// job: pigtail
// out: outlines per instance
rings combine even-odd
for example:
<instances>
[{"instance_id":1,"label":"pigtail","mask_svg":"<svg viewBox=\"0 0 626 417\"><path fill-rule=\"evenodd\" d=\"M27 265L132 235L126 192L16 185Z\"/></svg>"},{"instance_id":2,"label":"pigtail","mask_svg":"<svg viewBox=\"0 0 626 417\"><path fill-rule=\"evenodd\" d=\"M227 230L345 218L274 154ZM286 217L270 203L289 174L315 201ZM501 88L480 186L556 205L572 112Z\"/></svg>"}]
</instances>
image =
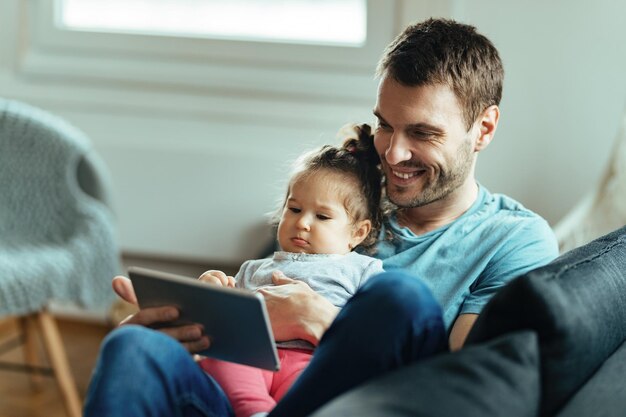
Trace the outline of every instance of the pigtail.
<instances>
[{"instance_id":1,"label":"pigtail","mask_svg":"<svg viewBox=\"0 0 626 417\"><path fill-rule=\"evenodd\" d=\"M379 156L374 146L374 136L371 132L371 126L367 124L362 124L358 125L347 125L339 132L344 132L347 134L343 140L342 148L347 151L353 154L360 159L366 164L372 166L380 166L380 161Z\"/></svg>"},{"instance_id":2,"label":"pigtail","mask_svg":"<svg viewBox=\"0 0 626 417\"><path fill-rule=\"evenodd\" d=\"M382 177L380 166L380 158L374 146L374 136L370 125L366 124L352 124L344 126L339 132L339 135L343 137L342 149L356 159L359 167L358 172L364 195L367 200L368 209L372 223L372 230L369 235L360 245L366 248L373 246L376 242L382 223L381 197Z\"/></svg>"}]
</instances>

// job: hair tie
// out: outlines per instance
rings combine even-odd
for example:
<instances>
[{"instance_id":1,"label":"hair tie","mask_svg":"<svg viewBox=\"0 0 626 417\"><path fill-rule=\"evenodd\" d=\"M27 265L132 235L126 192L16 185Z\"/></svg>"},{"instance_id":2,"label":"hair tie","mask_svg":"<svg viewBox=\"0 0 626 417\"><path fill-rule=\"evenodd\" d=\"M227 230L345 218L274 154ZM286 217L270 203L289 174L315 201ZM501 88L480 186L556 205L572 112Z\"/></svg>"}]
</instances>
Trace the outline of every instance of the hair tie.
<instances>
[{"instance_id":1,"label":"hair tie","mask_svg":"<svg viewBox=\"0 0 626 417\"><path fill-rule=\"evenodd\" d=\"M346 147L346 151L352 154L356 153L357 149L358 148L354 145L349 145Z\"/></svg>"}]
</instances>

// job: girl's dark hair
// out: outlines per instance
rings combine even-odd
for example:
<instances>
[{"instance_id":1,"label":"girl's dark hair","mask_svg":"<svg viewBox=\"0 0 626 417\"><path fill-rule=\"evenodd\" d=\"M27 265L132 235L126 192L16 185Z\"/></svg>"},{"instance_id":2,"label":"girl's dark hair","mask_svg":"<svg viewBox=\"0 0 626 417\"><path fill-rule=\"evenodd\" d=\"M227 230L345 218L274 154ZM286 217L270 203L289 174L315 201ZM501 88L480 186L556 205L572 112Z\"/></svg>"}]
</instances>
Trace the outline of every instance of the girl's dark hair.
<instances>
[{"instance_id":1,"label":"girl's dark hair","mask_svg":"<svg viewBox=\"0 0 626 417\"><path fill-rule=\"evenodd\" d=\"M369 219L373 226L368 236L359 246L366 248L371 247L376 241L381 227L382 217L380 206L381 200L381 187L382 175L379 167L380 160L374 146L372 130L368 124L351 124L343 127L338 134L342 140L342 145L338 147L326 145L317 150L304 154L296 161L295 168L289 184L322 170L342 174L355 179L358 184L358 189L346 188L344 206L354 222Z\"/></svg>"}]
</instances>

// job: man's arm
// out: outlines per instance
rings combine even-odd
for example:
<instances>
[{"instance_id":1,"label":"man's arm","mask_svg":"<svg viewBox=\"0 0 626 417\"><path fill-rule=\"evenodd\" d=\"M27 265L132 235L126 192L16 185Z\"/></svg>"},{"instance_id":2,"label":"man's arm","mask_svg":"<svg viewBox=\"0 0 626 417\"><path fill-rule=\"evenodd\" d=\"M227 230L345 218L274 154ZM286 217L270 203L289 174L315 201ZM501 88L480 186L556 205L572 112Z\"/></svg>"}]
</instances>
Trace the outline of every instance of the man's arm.
<instances>
[{"instance_id":1,"label":"man's arm","mask_svg":"<svg viewBox=\"0 0 626 417\"><path fill-rule=\"evenodd\" d=\"M306 283L288 278L282 272L276 271L273 275L274 286L267 287L257 290L264 296L275 339L279 341L302 339L311 343L316 346L324 333L338 314L340 309L336 307L325 298L311 289Z\"/></svg>"},{"instance_id":2,"label":"man's arm","mask_svg":"<svg viewBox=\"0 0 626 417\"><path fill-rule=\"evenodd\" d=\"M493 296L502 288L514 279L538 267L545 265L558 256L558 246L554 234L546 221L539 216L533 215L512 223L513 228L504 230L498 224L498 229L494 229L493 236L499 237L502 243L484 271L474 285L469 296L464 300L461 312L453 325L449 340L451 350L456 350L462 347L469 332L477 319L478 314Z\"/></svg>"},{"instance_id":3,"label":"man's arm","mask_svg":"<svg viewBox=\"0 0 626 417\"><path fill-rule=\"evenodd\" d=\"M460 314L454 323L451 331L449 339L449 343L451 351L455 351L460 349L463 345L470 331L478 317L478 314Z\"/></svg>"}]
</instances>

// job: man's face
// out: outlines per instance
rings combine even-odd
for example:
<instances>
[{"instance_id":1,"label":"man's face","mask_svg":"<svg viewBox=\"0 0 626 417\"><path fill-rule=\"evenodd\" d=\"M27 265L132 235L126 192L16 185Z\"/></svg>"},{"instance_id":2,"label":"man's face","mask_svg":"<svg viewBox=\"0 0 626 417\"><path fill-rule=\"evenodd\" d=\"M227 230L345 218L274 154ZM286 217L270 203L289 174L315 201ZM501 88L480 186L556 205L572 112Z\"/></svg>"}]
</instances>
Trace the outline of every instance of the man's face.
<instances>
[{"instance_id":1,"label":"man's face","mask_svg":"<svg viewBox=\"0 0 626 417\"><path fill-rule=\"evenodd\" d=\"M376 107L374 111L377 118L374 144L379 154L386 179L387 196L394 204L404 208L421 207L436 201L443 200L465 183L473 174L475 155L472 137L473 128L467 133L460 106L453 91L446 85L428 85L417 87L402 86L391 77L384 76L379 85Z\"/></svg>"}]
</instances>

